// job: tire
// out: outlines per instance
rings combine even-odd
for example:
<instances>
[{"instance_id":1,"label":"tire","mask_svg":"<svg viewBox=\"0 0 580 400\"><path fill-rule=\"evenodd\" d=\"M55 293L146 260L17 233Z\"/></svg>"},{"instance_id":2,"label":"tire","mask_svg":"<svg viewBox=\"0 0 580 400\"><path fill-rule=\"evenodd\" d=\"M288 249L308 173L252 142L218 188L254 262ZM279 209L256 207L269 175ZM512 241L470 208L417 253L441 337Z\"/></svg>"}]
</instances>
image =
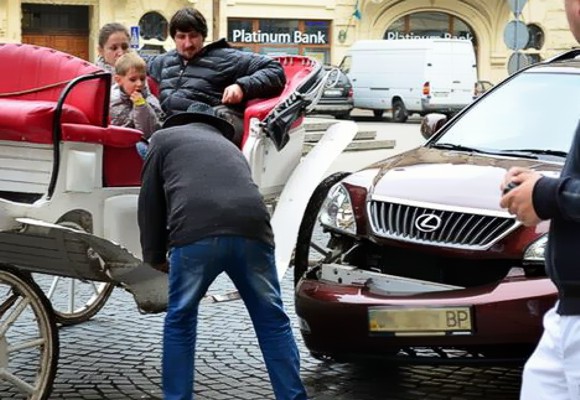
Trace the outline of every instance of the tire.
<instances>
[{"instance_id":1,"label":"tire","mask_svg":"<svg viewBox=\"0 0 580 400\"><path fill-rule=\"evenodd\" d=\"M0 390L3 398L24 395L29 400L48 400L51 394L58 363L59 353L59 341L57 324L51 304L36 283L25 275L4 266L0 266L0 320L6 329L0 334L0 365L4 371L4 375L0 379ZM15 385L16 379L24 380L25 384ZM15 379L6 379L6 373L11 377ZM8 322L12 316L14 321Z\"/></svg>"},{"instance_id":2,"label":"tire","mask_svg":"<svg viewBox=\"0 0 580 400\"><path fill-rule=\"evenodd\" d=\"M114 288L114 283L86 281L78 279L33 273L32 277L44 292L48 300L52 302L54 313L58 323L65 326L73 325L88 321L102 309L111 295ZM62 217L57 224L74 229L92 232L92 223L87 216L79 212L71 212ZM87 247L87 256L95 258L90 262L100 262L91 249ZM72 300L69 294L73 293Z\"/></svg>"},{"instance_id":3,"label":"tire","mask_svg":"<svg viewBox=\"0 0 580 400\"><path fill-rule=\"evenodd\" d=\"M350 112L348 112L344 113L335 115L335 118L341 120L346 120L350 119Z\"/></svg>"},{"instance_id":4,"label":"tire","mask_svg":"<svg viewBox=\"0 0 580 400\"><path fill-rule=\"evenodd\" d=\"M312 237L318 218L321 207L328 193L333 186L351 173L337 172L324 179L317 187L313 193L309 201L299 228L294 260L294 285L296 286L302 277L310 268L310 254Z\"/></svg>"},{"instance_id":5,"label":"tire","mask_svg":"<svg viewBox=\"0 0 580 400\"><path fill-rule=\"evenodd\" d=\"M392 119L393 121L403 123L407 121L408 117L409 116L405 106L402 100L398 99L393 100L392 109Z\"/></svg>"},{"instance_id":6,"label":"tire","mask_svg":"<svg viewBox=\"0 0 580 400\"><path fill-rule=\"evenodd\" d=\"M373 114L375 119L377 120L381 120L383 116L384 110L373 110Z\"/></svg>"}]
</instances>

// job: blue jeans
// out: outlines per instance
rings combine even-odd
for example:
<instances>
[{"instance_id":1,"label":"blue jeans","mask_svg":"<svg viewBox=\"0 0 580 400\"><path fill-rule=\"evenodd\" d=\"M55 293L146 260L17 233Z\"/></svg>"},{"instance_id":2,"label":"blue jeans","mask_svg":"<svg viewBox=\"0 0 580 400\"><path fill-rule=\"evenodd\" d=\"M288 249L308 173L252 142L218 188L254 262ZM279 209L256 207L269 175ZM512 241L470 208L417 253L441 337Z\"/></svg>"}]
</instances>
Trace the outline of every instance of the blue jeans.
<instances>
[{"instance_id":1,"label":"blue jeans","mask_svg":"<svg viewBox=\"0 0 580 400\"><path fill-rule=\"evenodd\" d=\"M281 298L280 287L276 272L273 247L262 242L237 236L216 236L203 239L189 245L171 249L169 277L169 301L167 314L165 319L162 363L164 400L193 400L193 379L198 309L199 303L211 284L219 274L225 271L238 290L247 308L253 323L275 395L276 400L306 400L307 396L299 375L299 353L291 330L290 321L284 310Z\"/></svg>"}]
</instances>

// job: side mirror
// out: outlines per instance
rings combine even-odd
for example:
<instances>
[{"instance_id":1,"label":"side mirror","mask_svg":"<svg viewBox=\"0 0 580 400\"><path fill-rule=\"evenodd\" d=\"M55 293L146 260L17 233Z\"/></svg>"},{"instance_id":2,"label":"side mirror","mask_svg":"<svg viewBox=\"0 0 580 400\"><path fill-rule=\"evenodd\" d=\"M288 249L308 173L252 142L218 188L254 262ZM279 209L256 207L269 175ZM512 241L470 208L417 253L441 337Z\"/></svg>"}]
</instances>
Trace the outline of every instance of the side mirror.
<instances>
[{"instance_id":1,"label":"side mirror","mask_svg":"<svg viewBox=\"0 0 580 400\"><path fill-rule=\"evenodd\" d=\"M435 113L431 113L426 115L422 118L420 130L422 135L425 139L428 139L434 135L447 121L447 116L443 114Z\"/></svg>"}]
</instances>

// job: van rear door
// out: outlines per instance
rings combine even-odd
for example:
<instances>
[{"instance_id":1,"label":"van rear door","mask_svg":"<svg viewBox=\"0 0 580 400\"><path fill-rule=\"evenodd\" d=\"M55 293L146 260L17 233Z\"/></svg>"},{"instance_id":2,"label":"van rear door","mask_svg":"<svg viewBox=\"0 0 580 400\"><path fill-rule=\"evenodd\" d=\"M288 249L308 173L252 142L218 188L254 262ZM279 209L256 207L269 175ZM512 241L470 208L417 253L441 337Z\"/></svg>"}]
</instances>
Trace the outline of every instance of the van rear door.
<instances>
[{"instance_id":1,"label":"van rear door","mask_svg":"<svg viewBox=\"0 0 580 400\"><path fill-rule=\"evenodd\" d=\"M471 42L462 40L460 41L449 41L435 42L433 47L428 57L428 80L430 84L430 94L431 98L429 100L430 108L444 110L448 108L452 111L457 111L467 105L473 100L474 92L474 87L477 77L474 52Z\"/></svg>"}]
</instances>

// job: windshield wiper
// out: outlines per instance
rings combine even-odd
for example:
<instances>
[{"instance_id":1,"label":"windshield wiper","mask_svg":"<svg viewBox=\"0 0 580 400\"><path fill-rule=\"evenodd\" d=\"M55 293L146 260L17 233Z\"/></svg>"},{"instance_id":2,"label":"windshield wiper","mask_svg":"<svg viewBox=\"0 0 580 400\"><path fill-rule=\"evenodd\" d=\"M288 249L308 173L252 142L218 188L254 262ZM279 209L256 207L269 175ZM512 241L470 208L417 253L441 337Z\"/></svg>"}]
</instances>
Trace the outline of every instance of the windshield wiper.
<instances>
[{"instance_id":1,"label":"windshield wiper","mask_svg":"<svg viewBox=\"0 0 580 400\"><path fill-rule=\"evenodd\" d=\"M487 153L489 152L483 150L466 146L449 143L433 143L428 146L432 148L445 149L463 151L469 152L482 153Z\"/></svg>"},{"instance_id":2,"label":"windshield wiper","mask_svg":"<svg viewBox=\"0 0 580 400\"><path fill-rule=\"evenodd\" d=\"M544 149L516 149L512 150L503 150L502 153L507 153L511 155L523 155L527 154L540 155L554 156L564 158L566 158L568 153L564 151Z\"/></svg>"}]
</instances>

